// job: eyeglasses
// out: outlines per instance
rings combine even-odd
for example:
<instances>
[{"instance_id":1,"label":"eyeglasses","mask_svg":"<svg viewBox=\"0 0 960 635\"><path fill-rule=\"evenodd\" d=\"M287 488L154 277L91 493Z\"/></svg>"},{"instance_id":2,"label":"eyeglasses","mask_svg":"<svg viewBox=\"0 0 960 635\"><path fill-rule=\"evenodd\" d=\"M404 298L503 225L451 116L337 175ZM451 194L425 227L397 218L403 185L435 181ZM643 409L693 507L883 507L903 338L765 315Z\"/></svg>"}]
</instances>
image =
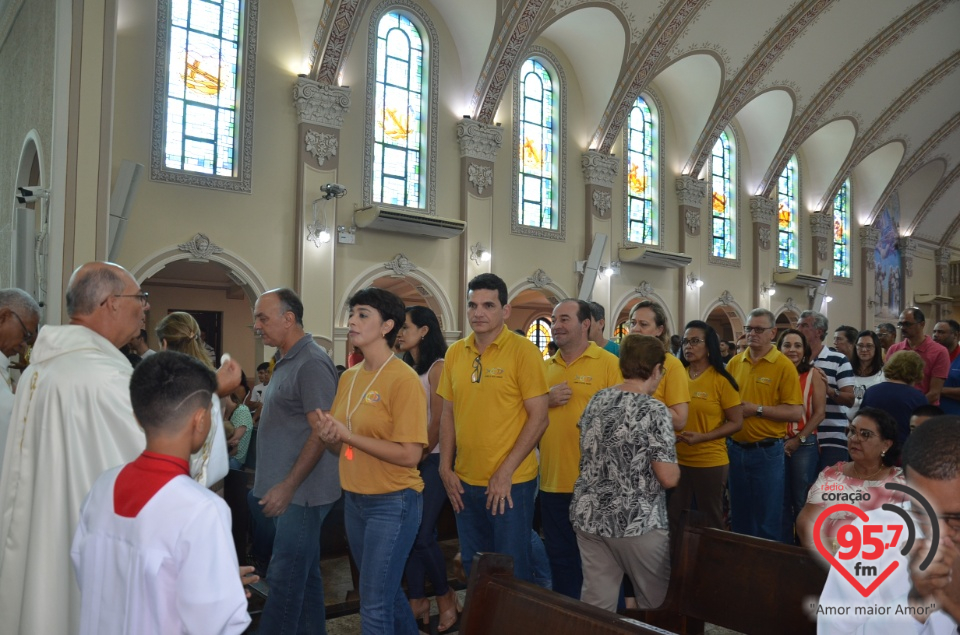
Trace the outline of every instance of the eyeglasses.
<instances>
[{"instance_id":1,"label":"eyeglasses","mask_svg":"<svg viewBox=\"0 0 960 635\"><path fill-rule=\"evenodd\" d=\"M479 354L475 359L473 363L473 371L471 375L471 383L480 383L482 376L482 370L481 357Z\"/></svg>"},{"instance_id":2,"label":"eyeglasses","mask_svg":"<svg viewBox=\"0 0 960 635\"><path fill-rule=\"evenodd\" d=\"M30 342L34 339L35 334L27 328L22 320L19 315L15 312L11 311L11 312L17 320L20 325L23 332L23 342Z\"/></svg>"},{"instance_id":3,"label":"eyeglasses","mask_svg":"<svg viewBox=\"0 0 960 635\"><path fill-rule=\"evenodd\" d=\"M851 437L859 435L861 439L865 441L869 440L875 436L879 436L874 432L869 430L863 429L858 429L853 426L848 426L846 429L846 436Z\"/></svg>"},{"instance_id":4,"label":"eyeglasses","mask_svg":"<svg viewBox=\"0 0 960 635\"><path fill-rule=\"evenodd\" d=\"M125 297L137 298L144 307L147 305L149 297L149 293L142 291L137 294L113 294L104 299L100 304L101 307L108 301L110 297L124 298Z\"/></svg>"},{"instance_id":5,"label":"eyeglasses","mask_svg":"<svg viewBox=\"0 0 960 635\"><path fill-rule=\"evenodd\" d=\"M681 339L681 346L684 347L688 345L695 346L699 345L705 342L705 340L700 338L691 338L687 339Z\"/></svg>"},{"instance_id":6,"label":"eyeglasses","mask_svg":"<svg viewBox=\"0 0 960 635\"><path fill-rule=\"evenodd\" d=\"M758 334L762 334L765 330L770 330L775 327L773 327L748 326L744 327L744 332L748 334L753 333Z\"/></svg>"},{"instance_id":7,"label":"eyeglasses","mask_svg":"<svg viewBox=\"0 0 960 635\"><path fill-rule=\"evenodd\" d=\"M896 326L899 328L911 327L917 324L917 322L897 322Z\"/></svg>"}]
</instances>

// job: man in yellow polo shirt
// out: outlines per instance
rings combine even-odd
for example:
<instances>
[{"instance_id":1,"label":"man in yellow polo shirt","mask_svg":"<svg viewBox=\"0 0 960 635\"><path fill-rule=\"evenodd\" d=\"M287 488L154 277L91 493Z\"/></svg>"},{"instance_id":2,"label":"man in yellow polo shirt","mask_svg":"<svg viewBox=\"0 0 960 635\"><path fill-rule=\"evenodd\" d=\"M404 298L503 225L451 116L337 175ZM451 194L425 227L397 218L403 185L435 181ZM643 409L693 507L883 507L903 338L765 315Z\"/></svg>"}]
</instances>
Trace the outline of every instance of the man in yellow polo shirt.
<instances>
[{"instance_id":1,"label":"man in yellow polo shirt","mask_svg":"<svg viewBox=\"0 0 960 635\"><path fill-rule=\"evenodd\" d=\"M783 538L781 523L785 491L784 474L785 466L783 445L787 422L799 420L802 415L802 397L796 367L772 345L776 336L775 317L769 310L757 308L750 312L745 330L748 349L732 358L726 368L739 385L744 419L741 430L728 438L729 478L732 524L733 532L779 541Z\"/></svg>"},{"instance_id":2,"label":"man in yellow polo shirt","mask_svg":"<svg viewBox=\"0 0 960 635\"><path fill-rule=\"evenodd\" d=\"M599 391L623 382L618 358L589 339L592 318L590 304L582 300L566 299L557 304L553 312L552 336L559 349L558 353L546 361L547 382L550 387L549 404L549 425L540 442L541 476L540 483L540 503L542 527L552 575L552 590L579 600L583 579L579 548L570 520L570 507L574 485L579 474L580 444L579 420L588 402Z\"/></svg>"},{"instance_id":3,"label":"man in yellow polo shirt","mask_svg":"<svg viewBox=\"0 0 960 635\"><path fill-rule=\"evenodd\" d=\"M535 344L504 326L510 313L505 282L494 274L481 274L468 283L467 316L474 333L455 343L448 349L437 393L444 399L440 425L440 475L455 512L463 564L468 577L474 554L483 551L502 553L513 557L516 577L533 583L531 559L531 536L538 467L534 449L548 425L548 391L542 355Z\"/></svg>"},{"instance_id":4,"label":"man in yellow polo shirt","mask_svg":"<svg viewBox=\"0 0 960 635\"><path fill-rule=\"evenodd\" d=\"M656 390L652 396L666 405L670 413L674 430L679 433L685 426L688 414L690 398L688 375L680 360L670 353L670 335L666 320L666 312L660 304L645 299L631 309L630 318L627 324L632 334L639 334L658 337L668 352L663 365L663 376Z\"/></svg>"}]
</instances>

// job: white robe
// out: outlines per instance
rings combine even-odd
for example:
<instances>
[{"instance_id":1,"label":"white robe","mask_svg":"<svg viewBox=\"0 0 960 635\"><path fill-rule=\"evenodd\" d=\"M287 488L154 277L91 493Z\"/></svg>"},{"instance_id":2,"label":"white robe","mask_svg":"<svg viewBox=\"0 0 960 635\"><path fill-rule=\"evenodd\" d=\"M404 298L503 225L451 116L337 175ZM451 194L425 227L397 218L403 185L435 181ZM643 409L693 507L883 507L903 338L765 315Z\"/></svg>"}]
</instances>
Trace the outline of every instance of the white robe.
<instances>
[{"instance_id":1,"label":"white robe","mask_svg":"<svg viewBox=\"0 0 960 635\"><path fill-rule=\"evenodd\" d=\"M3 456L14 400L14 394L11 388L9 373L9 358L0 355L0 472L2 472Z\"/></svg>"},{"instance_id":2,"label":"white robe","mask_svg":"<svg viewBox=\"0 0 960 635\"><path fill-rule=\"evenodd\" d=\"M18 386L0 481L0 632L28 635L74 633L79 622L79 592L70 563L69 550L82 503L93 482L105 470L135 459L145 447L145 438L133 416L129 393L131 365L113 344L90 329L79 325L46 326L40 331L30 362Z\"/></svg>"},{"instance_id":3,"label":"white robe","mask_svg":"<svg viewBox=\"0 0 960 635\"><path fill-rule=\"evenodd\" d=\"M224 501L185 476L177 476L165 484L132 519L114 514L114 486L121 467L104 474L94 485L84 505L71 552L82 594L80 635L195 633L199 635L242 634L250 622L232 537L230 512Z\"/></svg>"}]
</instances>

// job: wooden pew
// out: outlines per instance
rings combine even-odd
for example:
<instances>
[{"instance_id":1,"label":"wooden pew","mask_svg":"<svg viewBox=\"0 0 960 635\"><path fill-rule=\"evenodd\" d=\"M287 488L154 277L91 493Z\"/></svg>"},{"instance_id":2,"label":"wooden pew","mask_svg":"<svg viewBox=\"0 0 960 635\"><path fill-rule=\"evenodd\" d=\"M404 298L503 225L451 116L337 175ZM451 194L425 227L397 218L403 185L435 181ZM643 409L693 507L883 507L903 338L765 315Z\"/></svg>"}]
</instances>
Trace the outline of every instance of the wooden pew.
<instances>
[{"instance_id":1,"label":"wooden pew","mask_svg":"<svg viewBox=\"0 0 960 635\"><path fill-rule=\"evenodd\" d=\"M460 624L460 632L464 635L504 635L538 633L550 635L659 635L663 631L644 627L614 613L608 612L514 578L512 558L503 554L478 554L474 557L464 609Z\"/></svg>"},{"instance_id":2,"label":"wooden pew","mask_svg":"<svg viewBox=\"0 0 960 635\"><path fill-rule=\"evenodd\" d=\"M720 530L686 526L683 532L668 594L663 606L655 611L627 611L627 615L655 625L689 635L702 633L704 621L749 635L775 633L782 635L803 635L816 633L816 624L804 611L805 600L818 598L825 583L828 571L806 549Z\"/></svg>"}]
</instances>

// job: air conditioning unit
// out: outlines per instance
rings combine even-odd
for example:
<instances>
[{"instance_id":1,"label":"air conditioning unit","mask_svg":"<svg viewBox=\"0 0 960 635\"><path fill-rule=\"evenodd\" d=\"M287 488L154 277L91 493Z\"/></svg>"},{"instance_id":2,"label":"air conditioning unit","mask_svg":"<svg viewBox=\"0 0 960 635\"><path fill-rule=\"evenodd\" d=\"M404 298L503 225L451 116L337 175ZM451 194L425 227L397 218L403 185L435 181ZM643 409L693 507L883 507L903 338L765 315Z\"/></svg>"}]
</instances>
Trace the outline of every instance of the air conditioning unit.
<instances>
[{"instance_id":1,"label":"air conditioning unit","mask_svg":"<svg viewBox=\"0 0 960 635\"><path fill-rule=\"evenodd\" d=\"M782 284L807 288L815 288L825 285L827 281L826 277L815 276L794 271L783 271L773 273L773 281L777 284Z\"/></svg>"},{"instance_id":2,"label":"air conditioning unit","mask_svg":"<svg viewBox=\"0 0 960 635\"><path fill-rule=\"evenodd\" d=\"M628 248L620 247L618 251L618 257L621 262L628 262L662 268L681 268L687 266L692 262L692 258L686 254L669 252L651 248L636 247Z\"/></svg>"},{"instance_id":3,"label":"air conditioning unit","mask_svg":"<svg viewBox=\"0 0 960 635\"><path fill-rule=\"evenodd\" d=\"M450 238L460 235L466 229L466 222L461 220L444 218L436 216L405 211L394 210L376 206L357 209L354 213L354 222L356 227L391 232L396 232L441 238Z\"/></svg>"},{"instance_id":4,"label":"air conditioning unit","mask_svg":"<svg viewBox=\"0 0 960 635\"><path fill-rule=\"evenodd\" d=\"M914 304L921 304L948 305L955 303L953 297L934 294L914 294Z\"/></svg>"}]
</instances>

